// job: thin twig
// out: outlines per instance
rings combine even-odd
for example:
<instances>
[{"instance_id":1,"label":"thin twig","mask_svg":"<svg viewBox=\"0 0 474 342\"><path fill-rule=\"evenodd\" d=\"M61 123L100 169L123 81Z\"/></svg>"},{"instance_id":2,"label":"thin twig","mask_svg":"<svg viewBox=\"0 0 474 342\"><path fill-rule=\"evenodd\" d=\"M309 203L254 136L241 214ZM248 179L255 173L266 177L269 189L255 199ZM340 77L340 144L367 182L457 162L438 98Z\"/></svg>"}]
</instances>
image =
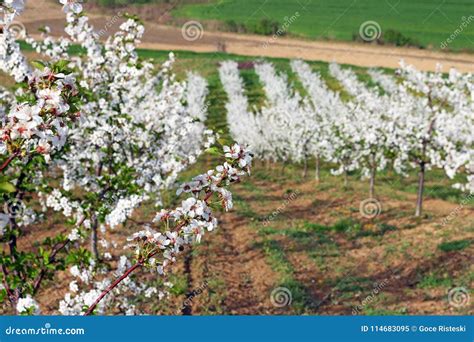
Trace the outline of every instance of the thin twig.
<instances>
[{"instance_id":1,"label":"thin twig","mask_svg":"<svg viewBox=\"0 0 474 342\"><path fill-rule=\"evenodd\" d=\"M55 261L55 259L56 255L68 245L71 241L72 240L67 239L61 244L56 244L53 248L50 256L47 263L51 263ZM46 269L44 268L43 267L38 276L34 282L34 292L35 294L38 290L44 277L46 274ZM84 222L86 218L86 216L84 216L76 225L76 227L80 227Z\"/></svg>"},{"instance_id":2,"label":"thin twig","mask_svg":"<svg viewBox=\"0 0 474 342\"><path fill-rule=\"evenodd\" d=\"M0 171L2 171L7 168L12 161L17 157L19 156L20 152L18 151L14 153L0 166Z\"/></svg>"}]
</instances>

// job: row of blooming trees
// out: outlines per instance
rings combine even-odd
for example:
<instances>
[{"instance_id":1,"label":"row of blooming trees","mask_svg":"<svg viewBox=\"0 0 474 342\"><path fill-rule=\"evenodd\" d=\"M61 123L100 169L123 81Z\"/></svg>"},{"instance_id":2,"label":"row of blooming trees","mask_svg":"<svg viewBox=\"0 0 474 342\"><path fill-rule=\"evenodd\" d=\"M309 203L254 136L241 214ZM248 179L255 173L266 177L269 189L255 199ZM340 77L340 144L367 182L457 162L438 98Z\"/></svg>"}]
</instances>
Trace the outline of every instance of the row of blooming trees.
<instances>
[{"instance_id":1,"label":"row of blooming trees","mask_svg":"<svg viewBox=\"0 0 474 342\"><path fill-rule=\"evenodd\" d=\"M185 192L189 197L173 210L162 209L161 191L173 187L180 172L196 161L200 154L216 142L216 136L205 128L207 82L197 74L189 73L185 82L177 81L172 71L173 55L157 71L152 63L139 59L136 48L145 29L137 18L128 17L117 32L104 42L100 41L79 4L62 1L67 18L66 37L55 39L48 36L49 28L43 30L43 40L26 39L43 60L28 63L7 26L24 8L23 0L1 0L0 7L4 28L0 41L0 69L18 82L14 92L0 89L0 191L4 212L0 214L0 241L5 246L0 253L1 275L0 297L20 314L33 314L41 312L36 298L45 281L56 278L58 272L67 270L71 280L68 292L59 304L58 311L63 314L90 314L111 312L133 314L141 312L137 295L164 297L168 283L162 280L160 289L135 281L134 272L141 268L163 275L187 245L200 241L205 232L216 229L217 220L210 208L211 204L218 203L226 210L232 208L232 196L227 187L241 178L250 168L251 154L239 145L223 146L222 164L180 187L179 194ZM138 207L146 202L155 204L158 213L153 221L140 223L141 231L132 235L128 242L111 240L107 230L122 229ZM17 243L37 227L51 222L51 214L64 216L60 224L49 231L46 239L31 246ZM79 56L68 55L71 44L80 45L85 53ZM116 249L127 247L123 255L117 255Z\"/></svg>"},{"instance_id":2,"label":"row of blooming trees","mask_svg":"<svg viewBox=\"0 0 474 342\"><path fill-rule=\"evenodd\" d=\"M221 64L220 77L229 98L227 105L229 124L234 138L248 143L259 157L283 161L304 161L309 157L316 158L316 178L319 179L319 160L323 159L339 167L331 171L336 175L343 174L346 185L348 171L360 170L370 181L370 198L375 198L376 174L390 166L398 173L406 175L411 168L419 172L418 196L415 215L421 216L426 170L434 167L443 169L451 179L459 172L467 174L468 184L459 187L473 192L473 167L474 95L472 74L461 74L452 69L447 76L439 70L433 73L422 72L402 63L394 77L377 70L368 70L374 85L369 86L358 78L354 71L342 67L334 63L329 66L330 75L339 82L348 99L344 101L340 93L329 88L319 73L313 72L310 66L303 61L295 60L291 63L292 70L300 79L308 94L308 99L302 97L289 86L285 75L277 73L271 64L262 61L255 65L255 71L263 85L267 100L261 109L249 108L242 79L239 74L238 64L230 61ZM246 118L234 127L232 123L239 118Z\"/></svg>"}]
</instances>

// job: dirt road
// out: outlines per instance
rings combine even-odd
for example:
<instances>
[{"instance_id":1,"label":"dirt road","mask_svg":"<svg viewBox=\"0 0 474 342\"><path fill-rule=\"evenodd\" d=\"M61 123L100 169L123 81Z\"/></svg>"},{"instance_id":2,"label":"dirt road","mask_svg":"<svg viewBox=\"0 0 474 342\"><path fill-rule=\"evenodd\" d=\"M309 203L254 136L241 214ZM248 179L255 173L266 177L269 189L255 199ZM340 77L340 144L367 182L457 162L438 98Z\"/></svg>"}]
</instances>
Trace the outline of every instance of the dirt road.
<instances>
[{"instance_id":1,"label":"dirt road","mask_svg":"<svg viewBox=\"0 0 474 342\"><path fill-rule=\"evenodd\" d=\"M167 50L186 50L198 52L213 52L221 50L231 53L242 55L260 57L300 58L310 60L342 63L366 67L381 67L396 68L401 59L423 70L435 70L437 63L442 63L444 70L454 67L463 72L474 72L474 54L464 53L447 53L425 50L340 42L311 41L278 37L268 37L217 32L212 32L205 30L201 31L197 25L186 40L181 28L155 24L148 21L145 26L147 30L141 47L150 49ZM60 35L65 21L59 5L45 0L30 1L24 14L19 18L31 34L47 23L52 29L53 34ZM100 14L91 14L91 21L99 32L105 37L116 30L122 20L118 11L115 16L107 16Z\"/></svg>"}]
</instances>

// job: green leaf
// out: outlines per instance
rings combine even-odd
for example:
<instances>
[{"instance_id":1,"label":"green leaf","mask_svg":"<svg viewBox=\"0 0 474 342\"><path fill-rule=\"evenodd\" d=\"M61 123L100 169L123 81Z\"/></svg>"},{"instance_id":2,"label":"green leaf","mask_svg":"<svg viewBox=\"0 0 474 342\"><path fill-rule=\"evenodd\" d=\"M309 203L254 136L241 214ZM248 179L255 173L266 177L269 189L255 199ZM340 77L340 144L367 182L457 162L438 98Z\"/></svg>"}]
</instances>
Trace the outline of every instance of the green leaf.
<instances>
[{"instance_id":1,"label":"green leaf","mask_svg":"<svg viewBox=\"0 0 474 342\"><path fill-rule=\"evenodd\" d=\"M43 62L38 60L35 60L31 62L32 66L40 70L43 70L46 66L47 65Z\"/></svg>"},{"instance_id":2,"label":"green leaf","mask_svg":"<svg viewBox=\"0 0 474 342\"><path fill-rule=\"evenodd\" d=\"M207 149L206 152L212 155L216 155L219 156L221 154L219 149L216 147L211 147Z\"/></svg>"},{"instance_id":3,"label":"green leaf","mask_svg":"<svg viewBox=\"0 0 474 342\"><path fill-rule=\"evenodd\" d=\"M69 61L65 60L58 60L53 66L53 70L55 70L57 72L63 72L67 70L67 67L69 63Z\"/></svg>"},{"instance_id":4,"label":"green leaf","mask_svg":"<svg viewBox=\"0 0 474 342\"><path fill-rule=\"evenodd\" d=\"M0 185L0 192L9 193L11 193L16 191L16 189L14 185L8 182L1 182Z\"/></svg>"}]
</instances>

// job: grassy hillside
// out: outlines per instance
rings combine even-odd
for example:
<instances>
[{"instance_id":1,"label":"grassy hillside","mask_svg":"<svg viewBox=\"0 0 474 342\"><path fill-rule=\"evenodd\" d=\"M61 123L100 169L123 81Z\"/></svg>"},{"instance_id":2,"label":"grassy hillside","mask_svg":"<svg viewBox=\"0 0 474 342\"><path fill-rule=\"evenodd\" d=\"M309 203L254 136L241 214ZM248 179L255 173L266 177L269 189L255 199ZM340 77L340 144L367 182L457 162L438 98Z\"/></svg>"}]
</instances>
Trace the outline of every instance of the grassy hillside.
<instances>
[{"instance_id":1,"label":"grassy hillside","mask_svg":"<svg viewBox=\"0 0 474 342\"><path fill-rule=\"evenodd\" d=\"M330 1L318 0L227 0L196 3L183 5L173 12L175 16L200 20L217 20L229 24L233 27L243 27L256 28L263 18L283 24L291 21L287 33L314 39L332 39L348 41L353 40L353 35L358 33L360 25L367 21L376 21L380 26L383 33L392 30L401 33L404 37L418 42L423 46L438 49L447 38L457 30L456 37L447 47L454 50L474 50L474 18L469 19L474 13L472 0L388 0L384 1L374 0L334 0ZM297 11L300 15L294 20L289 20Z\"/></svg>"}]
</instances>

